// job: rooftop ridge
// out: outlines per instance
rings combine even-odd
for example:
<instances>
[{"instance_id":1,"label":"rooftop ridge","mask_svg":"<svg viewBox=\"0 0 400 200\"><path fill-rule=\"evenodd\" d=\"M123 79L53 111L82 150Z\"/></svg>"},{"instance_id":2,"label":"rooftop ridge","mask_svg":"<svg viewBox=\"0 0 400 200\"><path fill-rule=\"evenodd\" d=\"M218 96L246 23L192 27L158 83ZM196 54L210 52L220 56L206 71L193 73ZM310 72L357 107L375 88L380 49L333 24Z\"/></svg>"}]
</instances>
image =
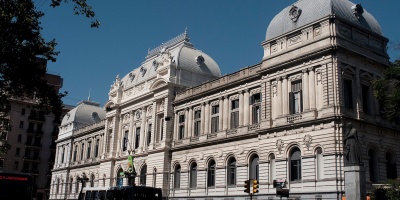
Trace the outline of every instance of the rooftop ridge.
<instances>
[{"instance_id":1,"label":"rooftop ridge","mask_svg":"<svg viewBox=\"0 0 400 200\"><path fill-rule=\"evenodd\" d=\"M189 42L189 38L186 29L185 32L175 37L164 43L163 43L159 46L153 49L148 51L148 53L146 57L146 59L155 55L159 53L163 48L167 48L177 44L183 41Z\"/></svg>"}]
</instances>

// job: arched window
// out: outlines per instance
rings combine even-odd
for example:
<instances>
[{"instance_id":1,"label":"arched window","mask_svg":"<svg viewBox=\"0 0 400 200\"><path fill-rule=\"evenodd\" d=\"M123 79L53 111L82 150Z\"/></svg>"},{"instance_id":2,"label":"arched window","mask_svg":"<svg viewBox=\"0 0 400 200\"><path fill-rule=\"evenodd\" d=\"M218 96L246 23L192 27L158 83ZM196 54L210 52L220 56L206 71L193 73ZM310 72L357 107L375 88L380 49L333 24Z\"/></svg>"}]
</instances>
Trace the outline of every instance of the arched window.
<instances>
[{"instance_id":1,"label":"arched window","mask_svg":"<svg viewBox=\"0 0 400 200\"><path fill-rule=\"evenodd\" d=\"M117 173L116 182L116 186L122 186L123 184L124 173L122 169L120 168Z\"/></svg>"},{"instance_id":2,"label":"arched window","mask_svg":"<svg viewBox=\"0 0 400 200\"><path fill-rule=\"evenodd\" d=\"M140 173L140 185L141 185L145 186L146 184L146 179L147 169L147 165L144 165L141 170Z\"/></svg>"},{"instance_id":3,"label":"arched window","mask_svg":"<svg viewBox=\"0 0 400 200\"><path fill-rule=\"evenodd\" d=\"M386 165L387 175L387 179L396 179L397 177L397 169L396 160L394 158L393 154L391 152L387 152L385 158L386 156Z\"/></svg>"},{"instance_id":4,"label":"arched window","mask_svg":"<svg viewBox=\"0 0 400 200\"><path fill-rule=\"evenodd\" d=\"M215 179L216 165L214 160L211 160L208 165L207 176L207 186L210 187L215 187Z\"/></svg>"},{"instance_id":5,"label":"arched window","mask_svg":"<svg viewBox=\"0 0 400 200\"><path fill-rule=\"evenodd\" d=\"M96 175L92 174L90 180L90 187L94 187L95 176Z\"/></svg>"},{"instance_id":6,"label":"arched window","mask_svg":"<svg viewBox=\"0 0 400 200\"><path fill-rule=\"evenodd\" d=\"M106 178L104 176L103 179L103 187L105 187Z\"/></svg>"},{"instance_id":7,"label":"arched window","mask_svg":"<svg viewBox=\"0 0 400 200\"><path fill-rule=\"evenodd\" d=\"M315 156L316 178L318 180L322 180L324 177L324 159L322 154L322 150L321 148L317 148L315 151Z\"/></svg>"},{"instance_id":8,"label":"arched window","mask_svg":"<svg viewBox=\"0 0 400 200\"><path fill-rule=\"evenodd\" d=\"M180 188L180 181L181 171L181 167L180 165L176 165L174 175L174 188L176 189Z\"/></svg>"},{"instance_id":9,"label":"arched window","mask_svg":"<svg viewBox=\"0 0 400 200\"><path fill-rule=\"evenodd\" d=\"M157 174L157 170L155 167L153 170L153 187L156 187L156 182Z\"/></svg>"},{"instance_id":10,"label":"arched window","mask_svg":"<svg viewBox=\"0 0 400 200\"><path fill-rule=\"evenodd\" d=\"M236 159L233 157L229 159L227 165L227 184L230 185L236 185Z\"/></svg>"},{"instance_id":11,"label":"arched window","mask_svg":"<svg viewBox=\"0 0 400 200\"><path fill-rule=\"evenodd\" d=\"M249 171L249 179L254 179L259 180L259 159L258 155L253 155L250 160Z\"/></svg>"},{"instance_id":12,"label":"arched window","mask_svg":"<svg viewBox=\"0 0 400 200\"><path fill-rule=\"evenodd\" d=\"M378 174L377 161L377 157L375 151L371 149L368 150L369 165L369 169L370 181L373 182L377 182L378 180Z\"/></svg>"},{"instance_id":13,"label":"arched window","mask_svg":"<svg viewBox=\"0 0 400 200\"><path fill-rule=\"evenodd\" d=\"M269 157L269 182L272 183L275 178L276 171L275 164L275 155L273 154L272 153Z\"/></svg>"},{"instance_id":14,"label":"arched window","mask_svg":"<svg viewBox=\"0 0 400 200\"><path fill-rule=\"evenodd\" d=\"M190 187L191 188L196 188L197 186L197 163L194 162L191 166L190 169L190 176L189 174L190 182L189 180L190 184L189 183Z\"/></svg>"},{"instance_id":15,"label":"arched window","mask_svg":"<svg viewBox=\"0 0 400 200\"><path fill-rule=\"evenodd\" d=\"M296 147L292 149L290 153L290 164L289 162L290 168L289 167L290 172L290 181L300 181L302 177L301 174L301 152L299 148Z\"/></svg>"}]
</instances>

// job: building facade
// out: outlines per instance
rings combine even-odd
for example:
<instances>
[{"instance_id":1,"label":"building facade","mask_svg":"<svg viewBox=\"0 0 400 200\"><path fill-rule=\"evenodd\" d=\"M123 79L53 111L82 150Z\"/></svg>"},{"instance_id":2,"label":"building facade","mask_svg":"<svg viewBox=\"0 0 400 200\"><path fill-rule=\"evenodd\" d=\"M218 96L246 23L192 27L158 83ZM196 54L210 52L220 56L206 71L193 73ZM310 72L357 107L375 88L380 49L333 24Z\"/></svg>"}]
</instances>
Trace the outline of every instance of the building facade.
<instances>
[{"instance_id":1,"label":"building facade","mask_svg":"<svg viewBox=\"0 0 400 200\"><path fill-rule=\"evenodd\" d=\"M92 101L84 101L65 116L60 127L60 131L57 141L57 158L53 174L51 194L50 199L76 199L82 187L78 180L84 176L89 178L88 186L115 186L121 178L121 172L127 171L127 155L134 155L134 166L138 175L136 179L136 184L158 187L163 189L163 194L167 197L169 190L169 178L171 153L170 148L173 123L171 104L176 93L186 88L196 86L203 82L220 77L221 73L217 63L205 53L193 47L186 32L150 51L141 66L133 70L121 79L117 76L110 89L109 100L102 109ZM93 116L98 116L97 120L93 120ZM122 184L127 185L125 178Z\"/></svg>"},{"instance_id":2,"label":"building facade","mask_svg":"<svg viewBox=\"0 0 400 200\"><path fill-rule=\"evenodd\" d=\"M130 90L124 80L116 79L109 94L110 100L105 107L107 111L103 132L108 137L104 137L103 162L108 168L95 169L78 165L76 174L72 177L93 173L99 183L106 178L105 186L114 185L120 171L124 171L128 152L124 150L126 142L134 147L135 168L138 175L136 183L163 188L163 196L173 199L247 199L249 194L244 193L244 180L258 179L260 187L257 199L277 199L273 180L285 180L291 199L340 199L345 195L344 168L346 124L351 123L357 131L361 152L361 160L366 170L367 191L371 189L373 184L397 177L399 154L397 144L400 140L400 123L390 123L382 117L378 101L373 97L372 81L380 77L382 71L389 66L389 58L386 51L387 40L383 35L378 22L361 5L345 0L301 0L285 8L274 17L266 31L266 39L261 43L265 54L259 63L225 76L215 78L201 84L183 85L192 87L181 91L163 82L164 86L144 100L145 95L137 96L138 85L132 88L133 98L127 104L121 103ZM179 74L164 72L175 76L168 79L177 84L177 78L191 77ZM196 59L196 64L206 62L210 58L191 56ZM127 77L137 77L136 71L145 71L149 69L140 67ZM164 120L161 133L157 119ZM156 94L162 91L164 95L160 100ZM164 54L160 51L157 58L162 58ZM155 79L152 85L159 85ZM162 143L158 147L158 137ZM162 111L158 105L164 105ZM143 81L143 88L148 88ZM149 139L146 144L144 137Z\"/></svg>"},{"instance_id":3,"label":"building facade","mask_svg":"<svg viewBox=\"0 0 400 200\"><path fill-rule=\"evenodd\" d=\"M6 140L11 146L7 153L0 157L0 171L8 173L19 173L32 175L35 186L33 189L33 198L40 200L49 199L49 194L51 178L51 170L53 167L56 150L56 146L55 141L58 135L59 126L61 123L60 116L55 116L51 113L47 114L35 107L36 99L10 99L11 109L9 115L11 126L11 130L7 133ZM62 86L63 80L59 75L47 74L43 78L58 92ZM46 69L47 64L44 60L39 60L38 65ZM64 114L72 108L66 105L63 110Z\"/></svg>"}]
</instances>

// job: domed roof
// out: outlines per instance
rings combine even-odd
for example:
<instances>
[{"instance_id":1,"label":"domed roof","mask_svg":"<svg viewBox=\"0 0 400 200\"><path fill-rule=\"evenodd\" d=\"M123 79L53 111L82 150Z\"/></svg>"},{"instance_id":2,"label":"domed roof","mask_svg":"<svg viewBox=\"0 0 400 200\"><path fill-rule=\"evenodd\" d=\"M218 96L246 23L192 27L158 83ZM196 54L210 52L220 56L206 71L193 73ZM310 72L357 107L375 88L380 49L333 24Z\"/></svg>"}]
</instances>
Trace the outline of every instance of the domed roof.
<instances>
[{"instance_id":1,"label":"domed roof","mask_svg":"<svg viewBox=\"0 0 400 200\"><path fill-rule=\"evenodd\" d=\"M69 111L63 118L61 125L62 126L72 123L74 123L77 125L73 128L79 128L83 126L97 122L105 118L106 114L106 113L103 108L101 108L99 103L84 100L79 103L78 102L78 106Z\"/></svg>"},{"instance_id":2,"label":"domed roof","mask_svg":"<svg viewBox=\"0 0 400 200\"><path fill-rule=\"evenodd\" d=\"M131 86L148 79L153 76L157 74L158 64L163 62L172 63L177 67L175 68L195 73L195 74L204 75L217 78L221 76L221 72L218 65L210 56L203 52L195 48L190 42L186 32L164 43L158 47L148 52L146 59L141 66L133 70L121 79L124 88L128 88Z\"/></svg>"},{"instance_id":3,"label":"domed roof","mask_svg":"<svg viewBox=\"0 0 400 200\"><path fill-rule=\"evenodd\" d=\"M266 36L266 40L269 40L281 35L287 33L300 27L309 24L329 15L334 15L335 17L360 26L377 34L382 35L382 31L378 23L375 18L358 4L357 5L347 0L299 0L292 5L287 7L274 17L267 29Z\"/></svg>"}]
</instances>

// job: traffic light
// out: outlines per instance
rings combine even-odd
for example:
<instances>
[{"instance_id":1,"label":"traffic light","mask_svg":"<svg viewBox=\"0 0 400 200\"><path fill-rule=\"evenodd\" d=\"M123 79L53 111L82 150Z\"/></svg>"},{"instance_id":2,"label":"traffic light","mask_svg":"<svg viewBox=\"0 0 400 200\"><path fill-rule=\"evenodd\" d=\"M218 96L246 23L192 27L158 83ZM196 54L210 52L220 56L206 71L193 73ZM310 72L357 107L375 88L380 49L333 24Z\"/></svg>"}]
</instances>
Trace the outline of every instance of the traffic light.
<instances>
[{"instance_id":1,"label":"traffic light","mask_svg":"<svg viewBox=\"0 0 400 200\"><path fill-rule=\"evenodd\" d=\"M259 184L258 180L253 180L253 193L252 191L253 194L258 193Z\"/></svg>"},{"instance_id":2,"label":"traffic light","mask_svg":"<svg viewBox=\"0 0 400 200\"><path fill-rule=\"evenodd\" d=\"M246 180L245 183L244 188L245 188L244 192L249 193L250 193L250 180Z\"/></svg>"}]
</instances>

